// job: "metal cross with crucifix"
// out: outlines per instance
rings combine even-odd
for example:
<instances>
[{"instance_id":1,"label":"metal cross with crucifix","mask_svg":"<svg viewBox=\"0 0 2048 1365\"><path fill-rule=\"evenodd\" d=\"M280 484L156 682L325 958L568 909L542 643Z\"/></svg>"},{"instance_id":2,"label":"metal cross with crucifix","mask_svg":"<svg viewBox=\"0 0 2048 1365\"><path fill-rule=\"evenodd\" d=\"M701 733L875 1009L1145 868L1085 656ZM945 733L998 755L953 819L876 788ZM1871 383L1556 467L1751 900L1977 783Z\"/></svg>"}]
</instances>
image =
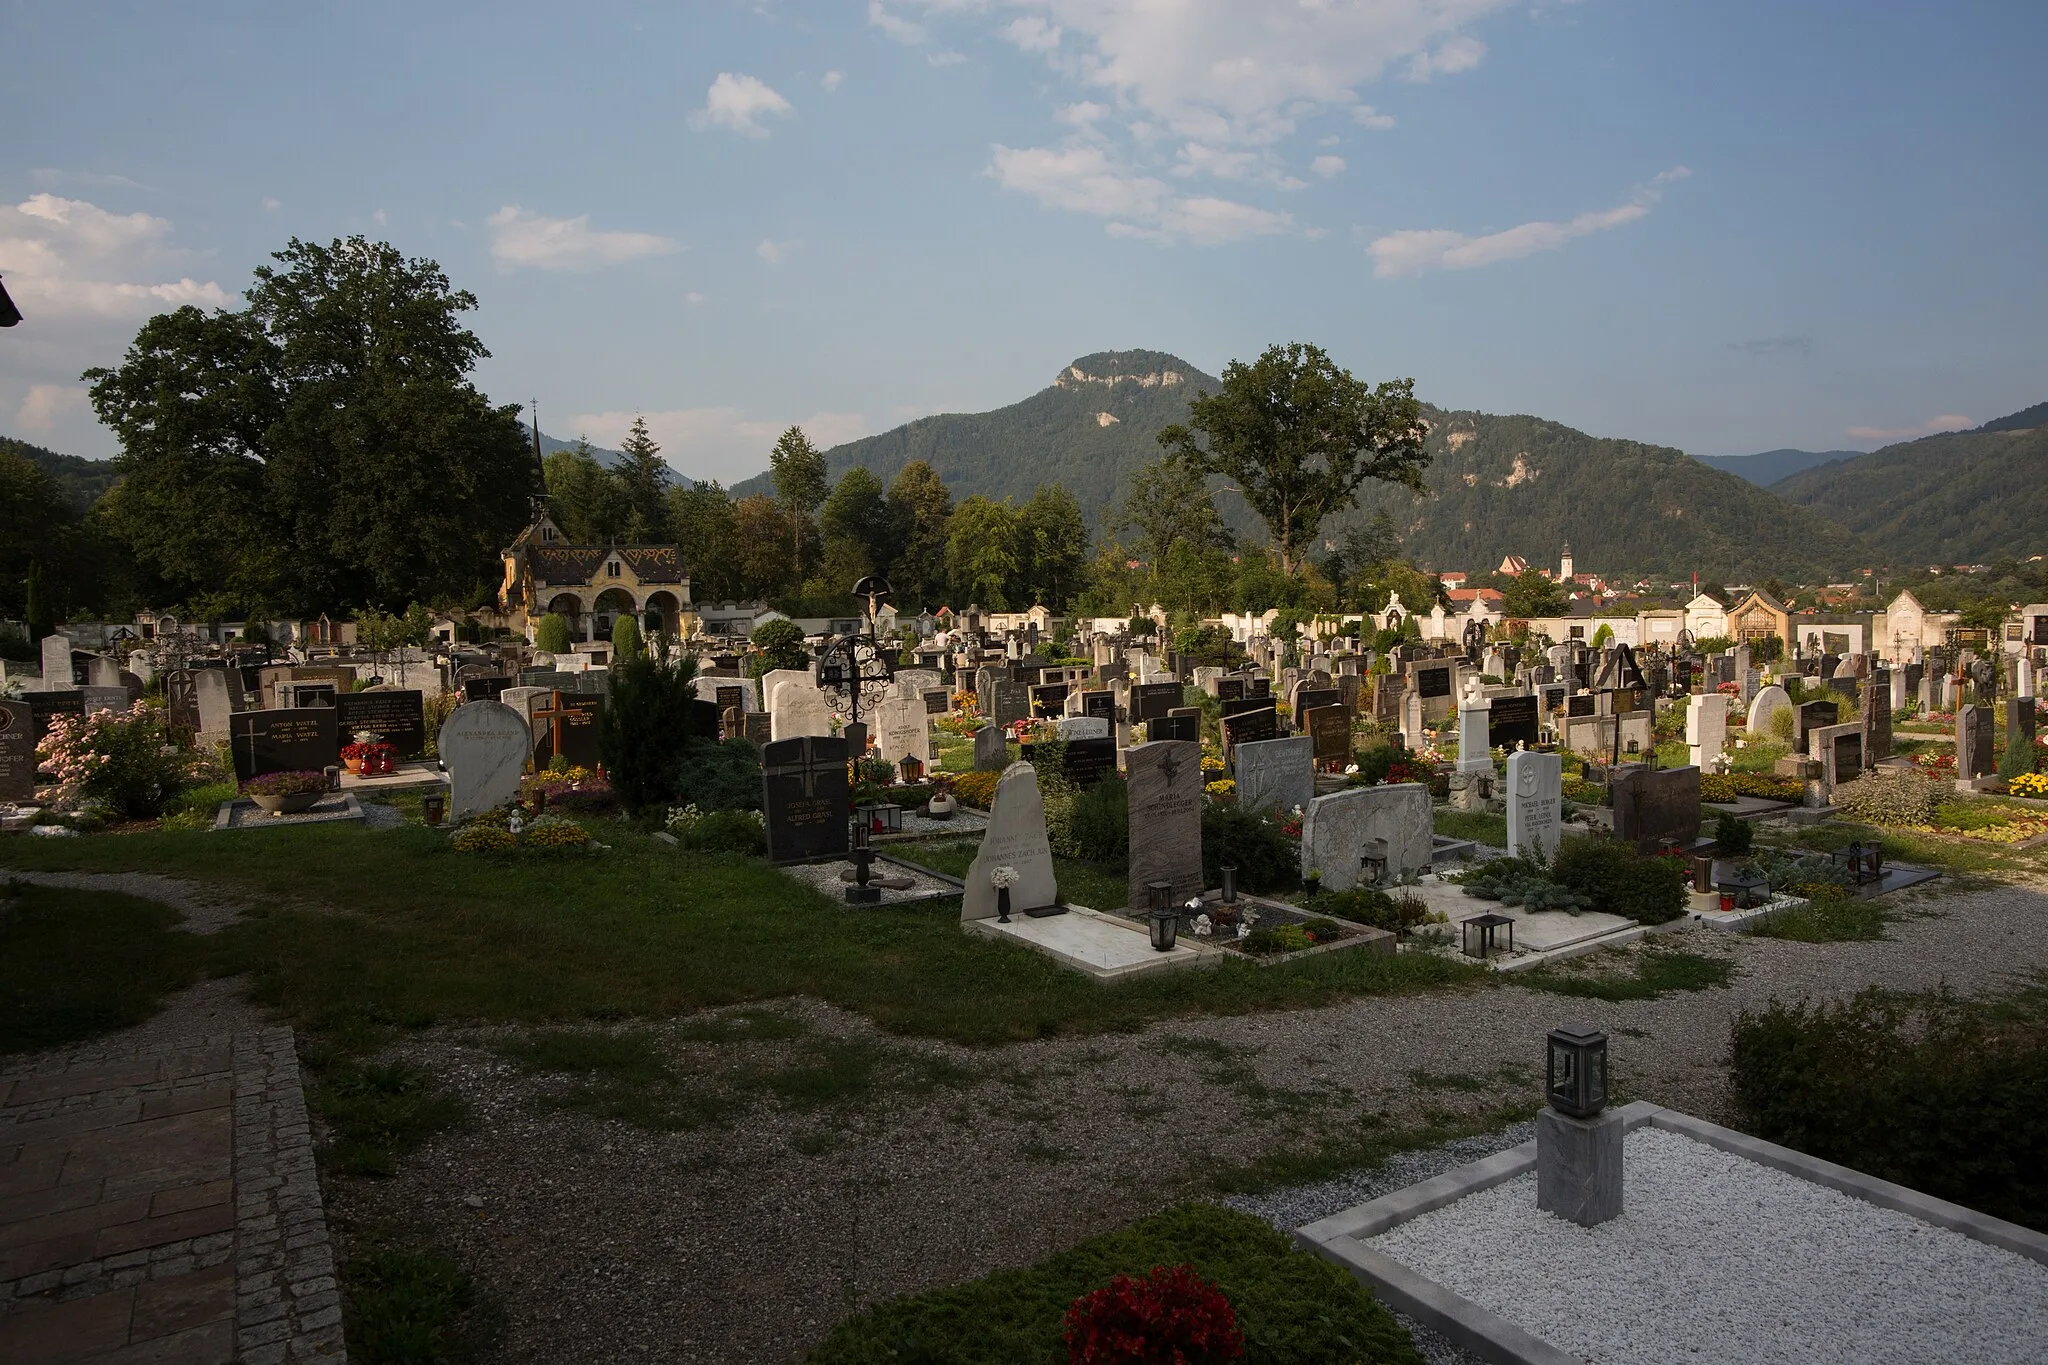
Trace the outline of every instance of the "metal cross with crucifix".
<instances>
[{"instance_id":1,"label":"metal cross with crucifix","mask_svg":"<svg viewBox=\"0 0 2048 1365\"><path fill-rule=\"evenodd\" d=\"M533 720L547 720L550 724L550 760L562 753L563 719L569 713L562 700L563 694L559 691L550 691L548 705L529 711Z\"/></svg>"}]
</instances>

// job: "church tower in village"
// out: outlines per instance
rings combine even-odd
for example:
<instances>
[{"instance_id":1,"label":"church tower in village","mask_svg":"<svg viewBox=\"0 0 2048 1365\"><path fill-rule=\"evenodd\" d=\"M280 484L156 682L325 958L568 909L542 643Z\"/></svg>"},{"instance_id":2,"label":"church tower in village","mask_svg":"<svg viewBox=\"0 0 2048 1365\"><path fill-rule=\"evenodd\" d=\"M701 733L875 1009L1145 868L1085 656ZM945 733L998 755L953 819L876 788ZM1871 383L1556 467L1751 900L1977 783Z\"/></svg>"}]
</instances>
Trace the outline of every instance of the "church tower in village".
<instances>
[{"instance_id":1,"label":"church tower in village","mask_svg":"<svg viewBox=\"0 0 2048 1365\"><path fill-rule=\"evenodd\" d=\"M1574 577L1574 561L1572 551L1568 543L1565 543L1562 548L1558 581L1562 584L1570 584Z\"/></svg>"}]
</instances>

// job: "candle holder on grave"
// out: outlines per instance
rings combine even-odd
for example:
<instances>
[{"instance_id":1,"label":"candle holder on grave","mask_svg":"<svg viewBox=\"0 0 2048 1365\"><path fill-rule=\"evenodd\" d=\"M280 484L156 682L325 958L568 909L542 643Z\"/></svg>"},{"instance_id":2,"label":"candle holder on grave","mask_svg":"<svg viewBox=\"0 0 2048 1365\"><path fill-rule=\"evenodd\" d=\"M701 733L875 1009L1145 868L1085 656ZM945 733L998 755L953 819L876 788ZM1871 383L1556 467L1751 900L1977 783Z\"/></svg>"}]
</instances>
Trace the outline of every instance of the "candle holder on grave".
<instances>
[{"instance_id":1,"label":"candle holder on grave","mask_svg":"<svg viewBox=\"0 0 2048 1365\"><path fill-rule=\"evenodd\" d=\"M880 888L869 885L874 855L871 845L869 829L866 820L856 819L852 824L850 858L854 865L855 883L845 888L845 900L851 904L878 904L881 898Z\"/></svg>"}]
</instances>

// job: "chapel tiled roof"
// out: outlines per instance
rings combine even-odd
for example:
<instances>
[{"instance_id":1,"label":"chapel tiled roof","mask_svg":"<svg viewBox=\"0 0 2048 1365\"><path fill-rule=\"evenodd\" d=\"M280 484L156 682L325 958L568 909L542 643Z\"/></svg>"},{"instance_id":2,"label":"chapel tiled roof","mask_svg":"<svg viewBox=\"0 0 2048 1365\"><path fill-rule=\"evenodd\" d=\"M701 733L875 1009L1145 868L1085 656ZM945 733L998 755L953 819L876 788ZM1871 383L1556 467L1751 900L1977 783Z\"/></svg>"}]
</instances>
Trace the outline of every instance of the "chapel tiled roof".
<instances>
[{"instance_id":1,"label":"chapel tiled roof","mask_svg":"<svg viewBox=\"0 0 2048 1365\"><path fill-rule=\"evenodd\" d=\"M595 583L607 558L616 554L642 583L680 583L683 578L678 547L671 545L596 546L554 544L527 546L526 554L536 585L582 585Z\"/></svg>"}]
</instances>

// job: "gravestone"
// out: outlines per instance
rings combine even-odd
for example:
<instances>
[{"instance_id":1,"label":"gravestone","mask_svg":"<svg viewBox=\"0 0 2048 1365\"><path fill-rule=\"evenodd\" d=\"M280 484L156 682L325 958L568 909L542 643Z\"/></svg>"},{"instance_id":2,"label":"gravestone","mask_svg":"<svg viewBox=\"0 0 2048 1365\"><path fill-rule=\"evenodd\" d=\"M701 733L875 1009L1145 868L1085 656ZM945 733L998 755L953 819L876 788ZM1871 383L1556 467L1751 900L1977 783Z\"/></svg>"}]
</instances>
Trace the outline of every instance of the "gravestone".
<instances>
[{"instance_id":1,"label":"gravestone","mask_svg":"<svg viewBox=\"0 0 2048 1365\"><path fill-rule=\"evenodd\" d=\"M1452 663L1431 661L1414 665L1410 670L1412 691L1421 701L1423 723L1428 724L1449 717L1455 707L1454 684L1455 667Z\"/></svg>"},{"instance_id":2,"label":"gravestone","mask_svg":"<svg viewBox=\"0 0 2048 1365\"><path fill-rule=\"evenodd\" d=\"M1565 701L1565 711L1567 718L1592 717L1596 712L1596 698L1587 692L1568 696Z\"/></svg>"},{"instance_id":3,"label":"gravestone","mask_svg":"<svg viewBox=\"0 0 2048 1365\"><path fill-rule=\"evenodd\" d=\"M823 693L807 678L785 680L777 684L770 693L771 734L774 742L810 737L823 738L831 735L831 709Z\"/></svg>"},{"instance_id":4,"label":"gravestone","mask_svg":"<svg viewBox=\"0 0 2048 1365\"><path fill-rule=\"evenodd\" d=\"M994 677L990 683L990 696L983 700L985 712L996 725L1004 727L1030 718L1030 698L1028 685L1005 677Z\"/></svg>"},{"instance_id":5,"label":"gravestone","mask_svg":"<svg viewBox=\"0 0 2048 1365\"><path fill-rule=\"evenodd\" d=\"M1080 736L1067 740L1063 750L1062 773L1071 784L1083 788L1093 787L1105 777L1116 773L1117 747L1115 739L1106 733L1099 736Z\"/></svg>"},{"instance_id":6,"label":"gravestone","mask_svg":"<svg viewBox=\"0 0 2048 1365\"><path fill-rule=\"evenodd\" d=\"M848 851L851 808L847 740L832 736L805 735L771 742L763 752L764 827L770 861L787 862L844 855Z\"/></svg>"},{"instance_id":7,"label":"gravestone","mask_svg":"<svg viewBox=\"0 0 2048 1365\"><path fill-rule=\"evenodd\" d=\"M1541 700L1535 695L1494 697L1488 717L1488 744L1490 748L1500 748L1512 754L1518 747L1524 745L1532 747L1539 742Z\"/></svg>"},{"instance_id":8,"label":"gravestone","mask_svg":"<svg viewBox=\"0 0 2048 1365\"><path fill-rule=\"evenodd\" d=\"M319 771L337 762L340 743L335 711L331 706L299 709L275 709L234 713L230 720L229 737L237 779L245 780L265 773L287 771Z\"/></svg>"},{"instance_id":9,"label":"gravestone","mask_svg":"<svg viewBox=\"0 0 2048 1365\"><path fill-rule=\"evenodd\" d=\"M1253 711L1273 708L1276 704L1271 697L1265 698L1247 698L1224 702L1219 702L1219 715L1225 718ZM1192 708L1198 715L1200 708Z\"/></svg>"},{"instance_id":10,"label":"gravestone","mask_svg":"<svg viewBox=\"0 0 2048 1365\"><path fill-rule=\"evenodd\" d=\"M464 701L497 700L505 690L515 684L515 679L509 675L484 675L465 679L462 684Z\"/></svg>"},{"instance_id":11,"label":"gravestone","mask_svg":"<svg viewBox=\"0 0 2048 1365\"><path fill-rule=\"evenodd\" d=\"M761 709L755 681L747 678L700 674L693 680L696 698L714 703L722 711L737 706L743 713Z\"/></svg>"},{"instance_id":12,"label":"gravestone","mask_svg":"<svg viewBox=\"0 0 2048 1365\"><path fill-rule=\"evenodd\" d=\"M85 684L94 687L122 687L118 661L103 655L92 655L87 658Z\"/></svg>"},{"instance_id":13,"label":"gravestone","mask_svg":"<svg viewBox=\"0 0 2048 1365\"><path fill-rule=\"evenodd\" d=\"M1490 703L1485 697L1476 676L1468 676L1466 691L1459 708L1459 750L1456 766L1458 773L1492 773L1492 762L1488 745L1490 730Z\"/></svg>"},{"instance_id":14,"label":"gravestone","mask_svg":"<svg viewBox=\"0 0 2048 1365\"><path fill-rule=\"evenodd\" d=\"M236 713L236 700L225 669L193 669L193 699L199 708L199 732L211 744L227 738L227 720Z\"/></svg>"},{"instance_id":15,"label":"gravestone","mask_svg":"<svg viewBox=\"0 0 2048 1365\"><path fill-rule=\"evenodd\" d=\"M765 711L744 713L742 717L742 730L746 739L759 747L763 747L772 741L772 717Z\"/></svg>"},{"instance_id":16,"label":"gravestone","mask_svg":"<svg viewBox=\"0 0 2048 1365\"><path fill-rule=\"evenodd\" d=\"M1350 789L1313 798L1306 807L1301 840L1301 872L1320 872L1325 890L1348 890L1359 884L1361 854L1369 840L1385 839L1388 883L1428 869L1432 857L1433 835L1429 789L1420 783L1404 783Z\"/></svg>"},{"instance_id":17,"label":"gravestone","mask_svg":"<svg viewBox=\"0 0 2048 1365\"><path fill-rule=\"evenodd\" d=\"M1031 713L1034 718L1054 718L1062 714L1069 691L1068 685L1063 683L1038 684L1029 688Z\"/></svg>"},{"instance_id":18,"label":"gravestone","mask_svg":"<svg viewBox=\"0 0 2048 1365\"><path fill-rule=\"evenodd\" d=\"M59 715L83 717L86 713L85 696L83 689L67 689L24 693L20 700L29 705L34 739L38 744L47 734L51 718Z\"/></svg>"},{"instance_id":19,"label":"gravestone","mask_svg":"<svg viewBox=\"0 0 2048 1365\"><path fill-rule=\"evenodd\" d=\"M1305 807L1314 796L1314 740L1310 734L1240 744L1234 753L1237 803L1245 811L1274 810L1284 813Z\"/></svg>"},{"instance_id":20,"label":"gravestone","mask_svg":"<svg viewBox=\"0 0 2048 1365\"><path fill-rule=\"evenodd\" d=\"M1246 680L1241 677L1223 677L1216 679L1214 694L1220 700L1239 700L1245 696Z\"/></svg>"},{"instance_id":21,"label":"gravestone","mask_svg":"<svg viewBox=\"0 0 2048 1365\"><path fill-rule=\"evenodd\" d=\"M1700 802L1700 769L1694 765L1653 771L1643 764L1622 764L1609 770L1609 801L1614 813L1614 837L1635 846L1639 852L1655 852L1666 837L1677 840L1682 849L1698 839L1701 823Z\"/></svg>"},{"instance_id":22,"label":"gravestone","mask_svg":"<svg viewBox=\"0 0 2048 1365\"><path fill-rule=\"evenodd\" d=\"M27 804L34 801L36 767L34 721L30 707L24 702L0 700L0 802Z\"/></svg>"},{"instance_id":23,"label":"gravestone","mask_svg":"<svg viewBox=\"0 0 2048 1365\"><path fill-rule=\"evenodd\" d=\"M1958 779L1965 780L1988 776L1994 771L1994 738L1988 709L1973 703L1967 703L1958 707L1956 714L1956 766Z\"/></svg>"},{"instance_id":24,"label":"gravestone","mask_svg":"<svg viewBox=\"0 0 2048 1365\"><path fill-rule=\"evenodd\" d=\"M1145 722L1163 718L1172 710L1181 706L1183 690L1179 682L1149 683L1141 682L1132 689L1131 718L1134 722Z\"/></svg>"},{"instance_id":25,"label":"gravestone","mask_svg":"<svg viewBox=\"0 0 2048 1365\"><path fill-rule=\"evenodd\" d=\"M1059 738L1064 741L1107 738L1111 735L1110 722L1101 718L1078 715L1064 716L1057 722L1056 731Z\"/></svg>"},{"instance_id":26,"label":"gravestone","mask_svg":"<svg viewBox=\"0 0 2048 1365\"><path fill-rule=\"evenodd\" d=\"M1727 695L1716 692L1693 696L1688 702L1685 731L1692 766L1703 771L1712 770L1721 758L1726 739Z\"/></svg>"},{"instance_id":27,"label":"gravestone","mask_svg":"<svg viewBox=\"0 0 2048 1365\"><path fill-rule=\"evenodd\" d=\"M1297 719L1309 710L1342 704L1341 692L1333 687L1317 687L1305 686L1297 689L1292 710Z\"/></svg>"},{"instance_id":28,"label":"gravestone","mask_svg":"<svg viewBox=\"0 0 2048 1365\"><path fill-rule=\"evenodd\" d=\"M299 682L295 680L284 685L284 699L287 706L293 708L322 707L334 707L337 695L337 687L332 682Z\"/></svg>"},{"instance_id":29,"label":"gravestone","mask_svg":"<svg viewBox=\"0 0 2048 1365\"><path fill-rule=\"evenodd\" d=\"M1809 733L1809 758L1820 763L1822 780L1829 788L1858 778L1866 767L1863 726L1859 721L1816 728Z\"/></svg>"},{"instance_id":30,"label":"gravestone","mask_svg":"<svg viewBox=\"0 0 2048 1365\"><path fill-rule=\"evenodd\" d=\"M118 712L126 710L130 703L127 691L124 687L114 686L87 685L79 689L85 711L88 715L102 710Z\"/></svg>"},{"instance_id":31,"label":"gravestone","mask_svg":"<svg viewBox=\"0 0 2048 1365\"><path fill-rule=\"evenodd\" d=\"M1262 676L1248 679L1244 695L1249 698L1264 699L1270 699L1272 695L1272 682L1270 678Z\"/></svg>"},{"instance_id":32,"label":"gravestone","mask_svg":"<svg viewBox=\"0 0 2048 1365\"><path fill-rule=\"evenodd\" d=\"M919 694L927 716L944 716L950 714L952 706L952 698L949 690L942 687L923 689Z\"/></svg>"},{"instance_id":33,"label":"gravestone","mask_svg":"<svg viewBox=\"0 0 2048 1365\"><path fill-rule=\"evenodd\" d=\"M1562 755L1522 750L1509 753L1506 776L1507 836L1509 854L1519 856L1538 854L1547 859L1557 852L1561 836L1561 803Z\"/></svg>"},{"instance_id":34,"label":"gravestone","mask_svg":"<svg viewBox=\"0 0 2048 1365\"><path fill-rule=\"evenodd\" d=\"M2009 750L2016 749L2025 754L2032 754L2036 738L2036 699L2029 694L2007 699L2006 705L2006 741Z\"/></svg>"},{"instance_id":35,"label":"gravestone","mask_svg":"<svg viewBox=\"0 0 2048 1365\"><path fill-rule=\"evenodd\" d=\"M999 897L990 877L997 868L1008 867L1018 875L1009 888L1011 914L1058 904L1058 893L1036 772L1029 763L1019 761L1005 768L996 788L985 833L964 882L961 916L963 922L997 917Z\"/></svg>"},{"instance_id":36,"label":"gravestone","mask_svg":"<svg viewBox=\"0 0 2048 1365\"><path fill-rule=\"evenodd\" d=\"M1010 763L1005 732L999 727L991 724L980 727L974 735L974 767L975 771L994 772L1004 772Z\"/></svg>"},{"instance_id":37,"label":"gravestone","mask_svg":"<svg viewBox=\"0 0 2048 1365\"><path fill-rule=\"evenodd\" d=\"M1278 721L1276 708L1269 705L1257 710L1247 711L1221 718L1221 730L1226 749L1233 749L1242 744L1270 740L1278 737Z\"/></svg>"},{"instance_id":38,"label":"gravestone","mask_svg":"<svg viewBox=\"0 0 2048 1365\"><path fill-rule=\"evenodd\" d=\"M1320 764L1348 764L1352 759L1352 720L1350 711L1340 704L1310 709L1299 719L1312 743L1313 762Z\"/></svg>"},{"instance_id":39,"label":"gravestone","mask_svg":"<svg viewBox=\"0 0 2048 1365\"><path fill-rule=\"evenodd\" d=\"M188 742L202 727L194 672L190 669L178 668L165 671L164 680L168 729L183 734L180 743Z\"/></svg>"},{"instance_id":40,"label":"gravestone","mask_svg":"<svg viewBox=\"0 0 2048 1365\"><path fill-rule=\"evenodd\" d=\"M78 676L73 663L73 651L70 639L61 633L43 637L40 643L42 670L41 691L67 691L83 683L84 679Z\"/></svg>"},{"instance_id":41,"label":"gravestone","mask_svg":"<svg viewBox=\"0 0 2048 1365\"><path fill-rule=\"evenodd\" d=\"M595 768L601 763L598 736L604 698L600 696L557 692L552 693L550 701L530 708L536 738L533 753L535 770L547 767L559 756L574 767Z\"/></svg>"},{"instance_id":42,"label":"gravestone","mask_svg":"<svg viewBox=\"0 0 2048 1365\"><path fill-rule=\"evenodd\" d=\"M458 821L481 811L500 807L517 797L521 777L532 750L531 728L527 718L499 701L477 701L458 706L443 723L437 735L437 752L450 777L449 818Z\"/></svg>"},{"instance_id":43,"label":"gravestone","mask_svg":"<svg viewBox=\"0 0 2048 1365\"><path fill-rule=\"evenodd\" d=\"M1148 740L1154 742L1169 740L1200 743L1200 718L1198 712L1191 715L1173 714L1146 722Z\"/></svg>"},{"instance_id":44,"label":"gravestone","mask_svg":"<svg viewBox=\"0 0 2048 1365\"><path fill-rule=\"evenodd\" d=\"M1127 906L1140 910L1149 904L1147 886L1154 882L1169 882L1175 904L1202 892L1201 813L1204 785L1199 744L1182 741L1157 741L1131 747L1126 758L1129 817L1129 871Z\"/></svg>"},{"instance_id":45,"label":"gravestone","mask_svg":"<svg viewBox=\"0 0 2048 1365\"><path fill-rule=\"evenodd\" d=\"M1892 691L1889 671L1877 670L1868 677L1862 686L1861 719L1865 734L1863 759L1867 766L1891 756L1893 736Z\"/></svg>"},{"instance_id":46,"label":"gravestone","mask_svg":"<svg viewBox=\"0 0 2048 1365\"><path fill-rule=\"evenodd\" d=\"M1220 697L1218 684L1226 670L1216 666L1199 666L1193 670L1194 684L1207 695L1213 697Z\"/></svg>"},{"instance_id":47,"label":"gravestone","mask_svg":"<svg viewBox=\"0 0 2048 1365\"><path fill-rule=\"evenodd\" d=\"M351 737L356 731L367 730L380 735L385 743L392 744L401 758L420 758L425 748L424 701L423 692L415 690L387 691L339 694L335 698L338 731Z\"/></svg>"},{"instance_id":48,"label":"gravestone","mask_svg":"<svg viewBox=\"0 0 2048 1365\"><path fill-rule=\"evenodd\" d=\"M1081 715L1097 718L1113 724L1116 719L1116 705L1115 694L1110 691L1086 691L1081 694Z\"/></svg>"},{"instance_id":49,"label":"gravestone","mask_svg":"<svg viewBox=\"0 0 2048 1365\"><path fill-rule=\"evenodd\" d=\"M880 757L894 766L907 756L926 760L929 748L928 734L930 722L925 712L922 697L902 698L887 698L879 704L874 714L875 734Z\"/></svg>"},{"instance_id":50,"label":"gravestone","mask_svg":"<svg viewBox=\"0 0 2048 1365\"><path fill-rule=\"evenodd\" d=\"M1796 722L1794 740L1794 753L1808 753L1808 737L1814 729L1836 724L1838 719L1837 703L1831 699L1818 699L1799 703L1795 709Z\"/></svg>"},{"instance_id":51,"label":"gravestone","mask_svg":"<svg viewBox=\"0 0 2048 1365\"><path fill-rule=\"evenodd\" d=\"M1773 684L1760 689L1751 702L1747 718L1747 735L1751 742L1775 740L1776 736L1774 730L1775 716L1781 713L1791 713L1793 708L1786 690L1780 686Z\"/></svg>"}]
</instances>

